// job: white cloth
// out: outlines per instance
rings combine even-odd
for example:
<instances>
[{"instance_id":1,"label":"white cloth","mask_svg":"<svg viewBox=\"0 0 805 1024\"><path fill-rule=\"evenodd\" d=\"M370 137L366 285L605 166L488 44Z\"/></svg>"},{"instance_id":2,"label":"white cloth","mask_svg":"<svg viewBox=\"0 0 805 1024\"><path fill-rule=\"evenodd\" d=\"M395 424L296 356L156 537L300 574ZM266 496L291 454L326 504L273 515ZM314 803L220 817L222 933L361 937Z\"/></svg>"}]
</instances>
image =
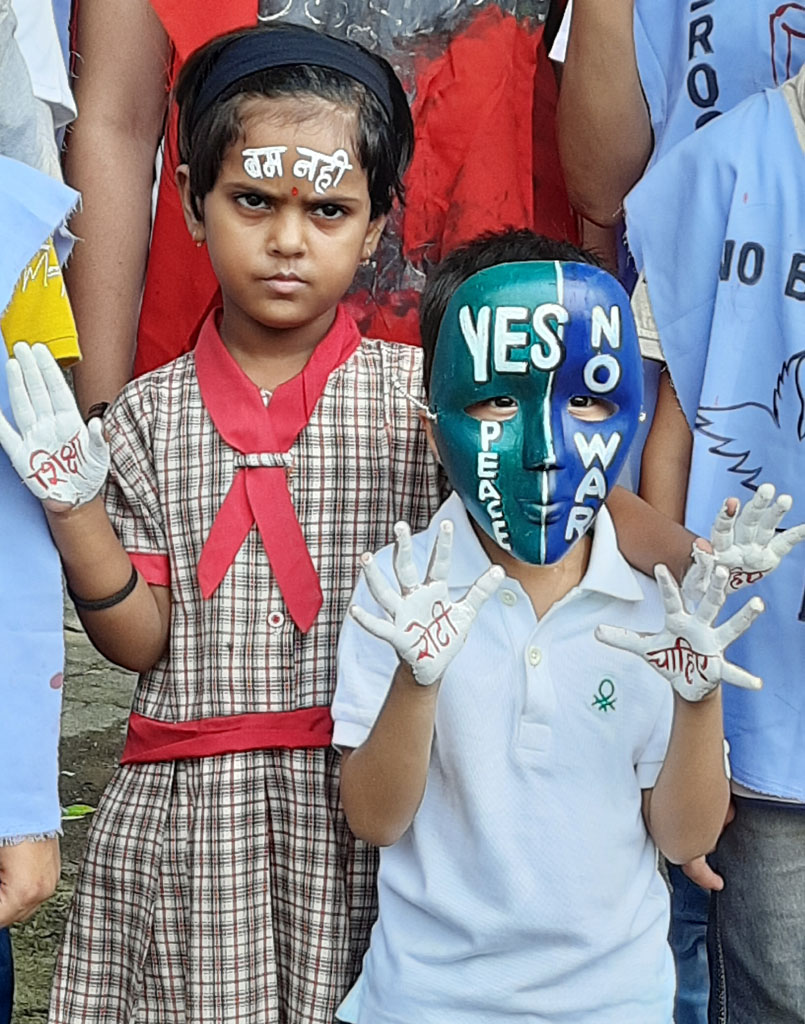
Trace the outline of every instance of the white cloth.
<instances>
[{"instance_id":1,"label":"white cloth","mask_svg":"<svg viewBox=\"0 0 805 1024\"><path fill-rule=\"evenodd\" d=\"M380 909L360 985L359 1024L488 1024L522 1018L532 1024L671 1024L674 983L672 959L667 943L668 897L641 814L641 790L654 785L666 751L672 716L671 687L639 659L596 642L592 631L601 621L647 631L660 627L664 616L654 582L633 572L620 555L609 515L603 508L597 520L588 570L582 582L538 621L525 591L510 577L483 607L465 645L446 672L438 698L434 743L425 796L411 827L396 844L382 851L378 886ZM353 748L364 742L382 706L398 660L393 649L348 619L341 632L334 711L334 744ZM490 564L455 494L414 541L414 561L423 573L441 520L448 518L456 525L449 593L457 598ZM361 580L353 602L378 613ZM393 580L389 547L377 555L378 566Z\"/></svg>"},{"instance_id":2,"label":"white cloth","mask_svg":"<svg viewBox=\"0 0 805 1024\"><path fill-rule=\"evenodd\" d=\"M49 105L53 116L54 128L58 130L76 117L76 108L72 94L59 40L51 0L10 0L17 19L15 38L28 68L34 95Z\"/></svg>"},{"instance_id":3,"label":"white cloth","mask_svg":"<svg viewBox=\"0 0 805 1024\"><path fill-rule=\"evenodd\" d=\"M573 0L568 0L560 25L549 53L549 58L558 63L564 63L566 56L569 37L573 5Z\"/></svg>"}]
</instances>

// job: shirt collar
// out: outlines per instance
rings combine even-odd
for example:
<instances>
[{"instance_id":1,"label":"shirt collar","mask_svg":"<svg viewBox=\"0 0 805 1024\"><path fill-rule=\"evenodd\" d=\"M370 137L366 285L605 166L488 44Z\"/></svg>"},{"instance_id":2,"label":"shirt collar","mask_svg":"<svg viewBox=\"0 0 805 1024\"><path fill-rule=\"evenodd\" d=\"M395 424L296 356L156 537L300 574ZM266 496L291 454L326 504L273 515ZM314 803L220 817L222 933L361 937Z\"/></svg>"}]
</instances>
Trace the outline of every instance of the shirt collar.
<instances>
[{"instance_id":1,"label":"shirt collar","mask_svg":"<svg viewBox=\"0 0 805 1024\"><path fill-rule=\"evenodd\" d=\"M597 592L620 600L633 601L641 600L645 596L635 573L618 549L615 529L607 509L603 505L596 518L587 571L578 586L579 590ZM449 580L449 587L468 589L492 563L477 537L466 510L458 494L453 492L434 516L430 529L431 539L435 541L439 524L447 518L454 523L454 541Z\"/></svg>"}]
</instances>

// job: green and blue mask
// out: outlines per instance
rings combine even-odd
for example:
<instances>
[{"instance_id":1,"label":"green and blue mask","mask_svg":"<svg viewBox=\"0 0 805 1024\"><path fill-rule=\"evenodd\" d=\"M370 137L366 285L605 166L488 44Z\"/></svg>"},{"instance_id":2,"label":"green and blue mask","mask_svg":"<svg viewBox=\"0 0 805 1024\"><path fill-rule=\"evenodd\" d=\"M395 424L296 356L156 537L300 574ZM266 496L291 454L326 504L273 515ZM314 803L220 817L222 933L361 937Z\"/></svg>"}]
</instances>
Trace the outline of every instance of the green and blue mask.
<instances>
[{"instance_id":1,"label":"green and blue mask","mask_svg":"<svg viewBox=\"0 0 805 1024\"><path fill-rule=\"evenodd\" d=\"M478 272L463 283L451 298L439 330L429 385L434 434L448 478L481 530L520 560L537 565L557 563L588 530L618 475L638 426L642 397L642 367L634 324L627 295L612 275L589 264L553 262L506 263Z\"/></svg>"}]
</instances>

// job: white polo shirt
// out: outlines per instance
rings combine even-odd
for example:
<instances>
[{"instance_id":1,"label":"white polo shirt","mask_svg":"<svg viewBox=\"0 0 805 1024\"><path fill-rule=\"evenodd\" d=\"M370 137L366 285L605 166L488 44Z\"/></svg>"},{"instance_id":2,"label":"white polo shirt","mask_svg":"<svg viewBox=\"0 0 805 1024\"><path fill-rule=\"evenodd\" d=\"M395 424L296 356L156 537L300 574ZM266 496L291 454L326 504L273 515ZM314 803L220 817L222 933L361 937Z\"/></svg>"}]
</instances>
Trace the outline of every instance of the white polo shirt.
<instances>
[{"instance_id":1,"label":"white polo shirt","mask_svg":"<svg viewBox=\"0 0 805 1024\"><path fill-rule=\"evenodd\" d=\"M445 674L438 700L433 748L425 795L411 827L396 844L382 850L378 883L380 910L356 996L358 1024L487 1024L515 1020L530 1024L671 1024L675 974L668 942L668 897L641 814L641 789L653 787L665 755L672 719L671 686L635 656L599 644L592 631L601 622L649 632L661 628L664 613L653 581L634 572L620 555L609 514L603 509L597 519L588 570L582 582L538 620L519 582L508 578L480 613L466 643ZM395 651L347 618L340 637L337 687L332 709L337 747L357 747L366 739L382 706L397 663ZM457 601L490 563L456 494L450 497L414 543L414 557L423 576L441 520L451 518L455 527L449 594ZM361 578L353 602L382 616ZM378 564L393 582L390 547L378 554Z\"/></svg>"}]
</instances>

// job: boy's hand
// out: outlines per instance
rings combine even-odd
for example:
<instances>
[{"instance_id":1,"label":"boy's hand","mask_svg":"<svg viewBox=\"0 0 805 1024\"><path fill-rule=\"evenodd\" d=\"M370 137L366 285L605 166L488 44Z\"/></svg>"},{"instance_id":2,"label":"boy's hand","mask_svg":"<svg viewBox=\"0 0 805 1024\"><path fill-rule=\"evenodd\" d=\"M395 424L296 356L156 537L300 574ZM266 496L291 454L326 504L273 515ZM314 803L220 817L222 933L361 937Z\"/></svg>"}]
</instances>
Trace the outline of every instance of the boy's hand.
<instances>
[{"instance_id":1,"label":"boy's hand","mask_svg":"<svg viewBox=\"0 0 805 1024\"><path fill-rule=\"evenodd\" d=\"M713 568L717 565L725 566L729 570L727 593L732 593L761 579L776 569L784 557L805 538L805 524L778 533L777 529L782 519L792 506L791 496L782 494L773 502L775 491L773 485L766 483L760 486L742 509L737 499L727 499L717 515L711 533L712 555L699 548L693 548L694 564L683 579L683 592L688 606L697 603L706 589Z\"/></svg>"},{"instance_id":2,"label":"boy's hand","mask_svg":"<svg viewBox=\"0 0 805 1024\"><path fill-rule=\"evenodd\" d=\"M430 685L441 679L446 669L465 641L470 627L481 607L498 588L505 575L502 567L492 566L478 579L460 601L453 603L450 599L447 582L451 558L453 525L449 520L441 523L424 582L420 582L413 560L410 528L405 522L395 524L394 569L401 593L392 588L370 554L366 552L361 558L368 589L375 600L387 613L392 621L381 619L356 606L349 608L357 622L374 635L390 643L403 661L409 665L419 685Z\"/></svg>"},{"instance_id":3,"label":"boy's hand","mask_svg":"<svg viewBox=\"0 0 805 1024\"><path fill-rule=\"evenodd\" d=\"M109 468L109 449L98 418L85 425L71 392L56 361L45 345L18 343L14 348L14 356L7 364L9 398L19 435L0 412L0 443L18 474L33 493L52 511L64 511L89 502L101 490Z\"/></svg>"},{"instance_id":4,"label":"boy's hand","mask_svg":"<svg viewBox=\"0 0 805 1024\"><path fill-rule=\"evenodd\" d=\"M747 629L764 608L762 599L754 597L720 627L712 625L724 604L729 573L724 566L716 566L704 596L694 612L687 612L679 588L666 566L657 565L655 574L665 608L666 619L665 628L657 634L643 634L612 626L597 626L595 634L598 639L613 646L640 655L667 679L678 694L688 701L697 702L707 697L722 681L749 689L758 689L763 685L760 678L729 662L724 656L725 649Z\"/></svg>"}]
</instances>

